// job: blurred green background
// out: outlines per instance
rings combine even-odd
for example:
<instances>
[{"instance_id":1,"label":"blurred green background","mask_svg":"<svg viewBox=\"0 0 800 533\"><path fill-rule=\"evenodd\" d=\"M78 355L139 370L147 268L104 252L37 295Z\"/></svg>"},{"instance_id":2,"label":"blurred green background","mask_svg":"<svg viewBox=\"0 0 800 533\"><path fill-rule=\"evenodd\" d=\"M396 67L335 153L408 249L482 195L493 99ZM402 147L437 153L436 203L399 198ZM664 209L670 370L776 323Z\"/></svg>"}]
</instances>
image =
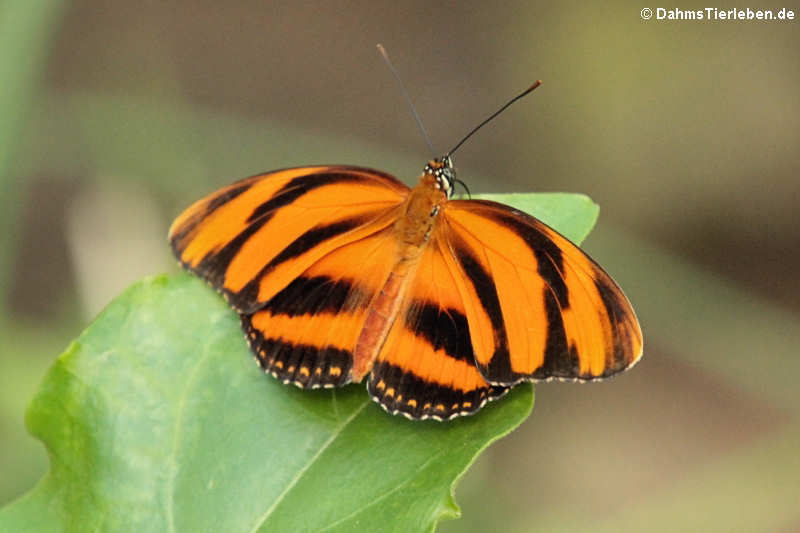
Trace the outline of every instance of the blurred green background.
<instances>
[{"instance_id":1,"label":"blurred green background","mask_svg":"<svg viewBox=\"0 0 800 533\"><path fill-rule=\"evenodd\" d=\"M641 3L449 2L208 2L2 0L0 16L0 503L10 501L32 486L48 467L44 448L24 431L24 411L46 369L94 315L124 287L145 275L176 269L164 239L170 221L182 208L212 189L258 171L311 163L348 163L384 169L413 184L429 154L393 80L374 47L383 42L403 77L438 150L443 151L509 97L540 77L545 84L472 139L456 156L461 177L474 192L569 191L588 193L601 207L600 221L585 246L617 279L637 308L645 336L645 359L629 374L600 385L541 384L532 417L516 432L490 448L463 479L457 492L464 518L443 524L440 531L800 531L800 307L798 202L800 198L800 22L642 21L640 9L676 6ZM768 3L735 7L776 10L789 5Z\"/></svg>"}]
</instances>

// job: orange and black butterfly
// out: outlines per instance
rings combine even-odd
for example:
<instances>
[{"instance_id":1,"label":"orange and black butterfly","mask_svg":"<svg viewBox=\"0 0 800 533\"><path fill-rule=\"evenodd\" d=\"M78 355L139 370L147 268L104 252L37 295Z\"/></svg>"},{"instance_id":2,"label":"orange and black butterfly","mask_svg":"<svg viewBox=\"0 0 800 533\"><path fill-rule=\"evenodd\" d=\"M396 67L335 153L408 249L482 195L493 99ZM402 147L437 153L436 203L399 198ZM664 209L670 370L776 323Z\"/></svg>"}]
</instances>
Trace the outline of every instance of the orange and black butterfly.
<instances>
[{"instance_id":1,"label":"orange and black butterfly","mask_svg":"<svg viewBox=\"0 0 800 533\"><path fill-rule=\"evenodd\" d=\"M449 154L429 161L413 190L385 172L350 166L309 166L274 171L241 180L215 192L186 209L174 222L169 233L170 244L184 267L201 276L221 292L240 315L242 327L261 367L283 382L306 388L343 386L367 378L368 393L387 411L414 419L445 419L471 414L521 381L567 380L588 381L605 378L631 367L642 355L642 334L631 304L609 275L574 244L535 218L503 204L481 200L450 200L457 177Z\"/></svg>"}]
</instances>

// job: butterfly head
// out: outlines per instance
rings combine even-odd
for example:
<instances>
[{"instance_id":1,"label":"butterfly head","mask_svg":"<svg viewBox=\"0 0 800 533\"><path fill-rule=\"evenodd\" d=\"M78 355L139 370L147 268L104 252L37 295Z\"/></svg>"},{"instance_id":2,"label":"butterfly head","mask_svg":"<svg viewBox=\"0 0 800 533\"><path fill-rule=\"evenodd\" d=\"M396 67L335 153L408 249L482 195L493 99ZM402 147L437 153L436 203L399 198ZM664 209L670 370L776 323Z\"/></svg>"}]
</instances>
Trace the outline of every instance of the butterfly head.
<instances>
[{"instance_id":1,"label":"butterfly head","mask_svg":"<svg viewBox=\"0 0 800 533\"><path fill-rule=\"evenodd\" d=\"M423 172L434 177L438 188L445 192L449 199L453 193L453 186L456 181L456 172L449 155L446 154L441 157L429 161L426 165Z\"/></svg>"}]
</instances>

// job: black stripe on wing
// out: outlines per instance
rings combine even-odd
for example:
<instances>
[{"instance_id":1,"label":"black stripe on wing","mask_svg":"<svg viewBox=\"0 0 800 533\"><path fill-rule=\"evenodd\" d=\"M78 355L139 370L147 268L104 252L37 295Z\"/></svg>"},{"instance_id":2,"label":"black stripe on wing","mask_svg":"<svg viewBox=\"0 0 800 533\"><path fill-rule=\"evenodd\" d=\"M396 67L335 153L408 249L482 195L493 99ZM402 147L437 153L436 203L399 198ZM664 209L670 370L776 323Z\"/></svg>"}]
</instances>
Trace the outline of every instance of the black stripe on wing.
<instances>
[{"instance_id":1,"label":"black stripe on wing","mask_svg":"<svg viewBox=\"0 0 800 533\"><path fill-rule=\"evenodd\" d=\"M329 345L319 346L298 342L294 342L281 338L280 333L266 334L252 324L254 315L240 315L243 330L257 361L264 371L270 374L284 383L291 383L303 388L312 388L342 386L350 382L350 375L353 362L353 356L351 351Z\"/></svg>"},{"instance_id":2,"label":"black stripe on wing","mask_svg":"<svg viewBox=\"0 0 800 533\"><path fill-rule=\"evenodd\" d=\"M276 268L284 263L302 255L323 243L369 223L376 219L383 211L376 211L345 219L334 221L328 224L315 227L308 230L283 249L268 262L261 269L242 289L237 292L223 290L230 303L238 309L246 309L259 299L259 291L262 280Z\"/></svg>"},{"instance_id":3,"label":"black stripe on wing","mask_svg":"<svg viewBox=\"0 0 800 533\"><path fill-rule=\"evenodd\" d=\"M505 387L489 386L464 392L450 387L428 382L415 375L385 361L379 361L373 367L367 383L367 389L370 395L383 409L392 414L401 414L407 418L417 420L432 419L441 421L475 413L487 402L501 397L509 390Z\"/></svg>"},{"instance_id":4,"label":"black stripe on wing","mask_svg":"<svg viewBox=\"0 0 800 533\"><path fill-rule=\"evenodd\" d=\"M475 359L466 316L457 309L449 308L442 308L434 302L421 301L411 303L404 318L404 324L405 328L428 342L434 351L441 350L450 357L473 364Z\"/></svg>"},{"instance_id":5,"label":"black stripe on wing","mask_svg":"<svg viewBox=\"0 0 800 533\"><path fill-rule=\"evenodd\" d=\"M635 339L631 333L635 330L630 323L631 317L629 311L630 305L624 300L620 289L612 285L613 281L604 279L595 279L595 285L602 298L606 311L614 331L614 342L613 351L607 355L606 374L610 375L630 367L637 360L631 361L628 355L634 352L633 346L640 343L641 339Z\"/></svg>"},{"instance_id":6,"label":"black stripe on wing","mask_svg":"<svg viewBox=\"0 0 800 533\"><path fill-rule=\"evenodd\" d=\"M302 315L314 315L324 313L333 314L352 311L353 302L364 302L369 301L370 297L364 290L356 286L355 281L343 279L335 280L327 276L316 276L310 277L302 276L297 278L281 291L268 301L262 309L273 315L283 315L291 317Z\"/></svg>"},{"instance_id":7,"label":"black stripe on wing","mask_svg":"<svg viewBox=\"0 0 800 533\"><path fill-rule=\"evenodd\" d=\"M363 176L347 173L322 173L296 177L289 181L268 200L256 207L247 219L248 224L265 218L270 219L277 210L295 201L302 196L318 188L338 183L368 182Z\"/></svg>"},{"instance_id":8,"label":"black stripe on wing","mask_svg":"<svg viewBox=\"0 0 800 533\"><path fill-rule=\"evenodd\" d=\"M476 361L475 363L483 376L492 383L499 385L508 385L516 383L526 376L512 371L507 335L502 311L496 287L491 275L482 265L465 243L453 237L451 242L454 255L464 274L471 284L492 326L494 343L494 350L488 365L483 365Z\"/></svg>"},{"instance_id":9,"label":"black stripe on wing","mask_svg":"<svg viewBox=\"0 0 800 533\"><path fill-rule=\"evenodd\" d=\"M227 187L218 193L205 204L202 209L192 215L190 219L183 223L180 230L170 235L170 243L175 254L180 258L180 250L185 248L199 224L220 207L234 199L251 188L256 179L253 178L246 178Z\"/></svg>"}]
</instances>

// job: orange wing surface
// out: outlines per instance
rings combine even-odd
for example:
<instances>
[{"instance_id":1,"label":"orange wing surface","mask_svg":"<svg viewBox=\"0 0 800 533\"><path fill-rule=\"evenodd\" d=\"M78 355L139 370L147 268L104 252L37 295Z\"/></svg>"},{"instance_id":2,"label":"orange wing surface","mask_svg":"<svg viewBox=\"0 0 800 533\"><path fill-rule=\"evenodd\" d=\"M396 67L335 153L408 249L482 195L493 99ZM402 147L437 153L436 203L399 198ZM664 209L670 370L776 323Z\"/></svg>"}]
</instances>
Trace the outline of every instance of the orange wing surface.
<instances>
[{"instance_id":1,"label":"orange wing surface","mask_svg":"<svg viewBox=\"0 0 800 533\"><path fill-rule=\"evenodd\" d=\"M388 174L356 167L318 166L286 169L244 179L207 196L186 209L173 223L169 235L171 246L184 267L198 274L223 293L234 308L241 313L253 313L299 276L316 261L335 249L375 233L391 225L397 216L393 211L408 195L409 188Z\"/></svg>"},{"instance_id":2,"label":"orange wing surface","mask_svg":"<svg viewBox=\"0 0 800 533\"><path fill-rule=\"evenodd\" d=\"M508 386L523 380L590 380L604 378L628 368L640 358L642 351L642 335L633 309L619 287L594 261L568 240L535 218L504 205L488 201L454 200L444 206L440 229L452 252L445 256L465 307L477 367L489 383Z\"/></svg>"}]
</instances>

